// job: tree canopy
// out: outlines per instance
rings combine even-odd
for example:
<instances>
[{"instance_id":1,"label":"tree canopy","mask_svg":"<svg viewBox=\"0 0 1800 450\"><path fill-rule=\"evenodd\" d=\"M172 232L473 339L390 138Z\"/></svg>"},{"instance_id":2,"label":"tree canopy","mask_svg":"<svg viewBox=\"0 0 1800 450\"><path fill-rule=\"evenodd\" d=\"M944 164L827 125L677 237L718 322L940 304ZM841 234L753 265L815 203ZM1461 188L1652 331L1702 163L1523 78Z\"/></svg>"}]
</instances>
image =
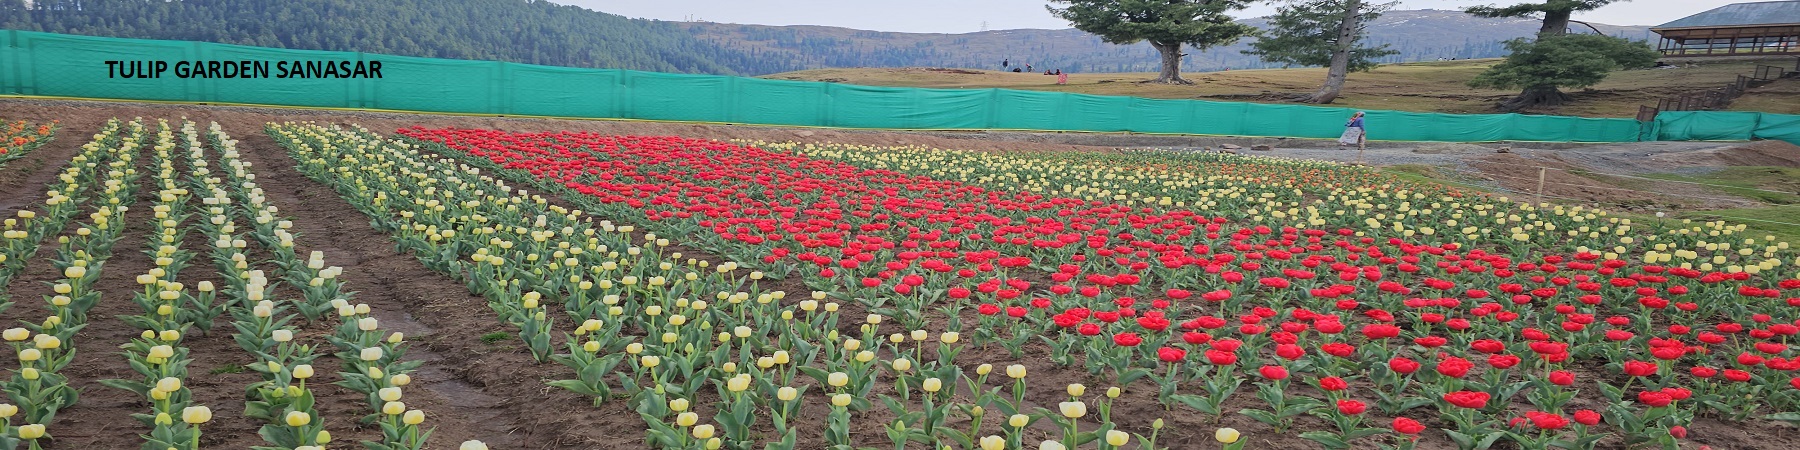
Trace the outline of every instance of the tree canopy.
<instances>
[{"instance_id":1,"label":"tree canopy","mask_svg":"<svg viewBox=\"0 0 1800 450\"><path fill-rule=\"evenodd\" d=\"M1535 40L1517 39L1506 42L1512 53L1501 63L1480 74L1470 82L1470 86L1506 89L1516 88L1525 90L1520 96L1502 105L1504 109L1514 110L1530 106L1559 104L1568 98L1559 88L1585 88L1597 84L1615 70L1650 67L1660 55L1644 42L1594 34L1573 34L1541 37Z\"/></svg>"},{"instance_id":2,"label":"tree canopy","mask_svg":"<svg viewBox=\"0 0 1800 450\"><path fill-rule=\"evenodd\" d=\"M1480 17L1525 17L1543 14L1543 23L1538 35L1558 35L1565 34L1573 13L1596 9L1611 3L1629 0L1546 0L1540 3L1522 3L1504 7L1496 6L1478 6L1466 8L1465 12Z\"/></svg>"},{"instance_id":3,"label":"tree canopy","mask_svg":"<svg viewBox=\"0 0 1800 450\"><path fill-rule=\"evenodd\" d=\"M1354 13L1348 9L1358 2L1347 0L1309 0L1280 7L1275 15L1270 18L1270 29L1263 32L1257 41L1250 44L1252 49L1242 53L1259 56L1266 61L1299 66L1329 66L1332 62L1332 55L1339 45L1339 28L1346 15ZM1378 58L1399 53L1386 44L1373 46L1365 45L1367 23L1377 18L1393 4L1389 3L1360 8L1354 21L1353 39L1348 47L1349 57L1347 67L1349 71L1366 71L1376 67Z\"/></svg>"},{"instance_id":4,"label":"tree canopy","mask_svg":"<svg viewBox=\"0 0 1800 450\"><path fill-rule=\"evenodd\" d=\"M1168 83L1186 83L1179 76L1181 48L1184 44L1199 49L1232 43L1255 31L1253 27L1234 22L1227 12L1244 8L1250 2L1246 0L1050 0L1054 3L1069 5L1064 8L1047 7L1054 15L1069 21L1075 28L1097 35L1108 43L1125 44L1147 41L1158 50L1164 69L1157 81Z\"/></svg>"}]
</instances>

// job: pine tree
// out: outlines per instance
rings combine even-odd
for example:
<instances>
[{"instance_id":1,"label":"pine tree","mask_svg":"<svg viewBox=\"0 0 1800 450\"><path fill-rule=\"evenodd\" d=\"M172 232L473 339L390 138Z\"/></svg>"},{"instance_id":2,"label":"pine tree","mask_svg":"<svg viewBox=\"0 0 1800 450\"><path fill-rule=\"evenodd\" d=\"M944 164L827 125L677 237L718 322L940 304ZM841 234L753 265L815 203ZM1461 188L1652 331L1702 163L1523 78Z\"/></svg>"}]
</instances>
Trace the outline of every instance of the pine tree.
<instances>
[{"instance_id":1,"label":"pine tree","mask_svg":"<svg viewBox=\"0 0 1800 450\"><path fill-rule=\"evenodd\" d=\"M1253 32L1255 28L1233 22L1226 12L1243 8L1250 2L1246 0L1050 0L1058 4L1068 4L1066 8L1046 7L1055 15L1072 23L1075 28L1100 36L1106 42L1116 44L1130 44L1146 40L1155 48L1161 59L1161 74L1154 82L1173 84L1192 84L1179 76L1183 44L1202 50L1215 46L1230 44Z\"/></svg>"},{"instance_id":2,"label":"pine tree","mask_svg":"<svg viewBox=\"0 0 1800 450\"><path fill-rule=\"evenodd\" d=\"M1325 104L1332 103L1340 94L1349 72L1370 70L1376 67L1378 58L1399 53L1385 44L1372 47L1362 45L1367 37L1366 25L1392 7L1393 3L1371 5L1363 0L1308 0L1283 6L1271 19L1271 28L1243 54L1258 55L1265 61L1304 66L1324 66L1328 68L1326 80L1319 90L1303 98L1304 102Z\"/></svg>"},{"instance_id":3,"label":"pine tree","mask_svg":"<svg viewBox=\"0 0 1800 450\"><path fill-rule=\"evenodd\" d=\"M1465 12L1480 17L1494 18L1507 17L1525 17L1543 14L1543 21L1538 36L1565 35L1573 13L1593 10L1614 2L1627 0L1546 0L1541 3L1523 3L1505 7L1489 6L1478 6L1466 8Z\"/></svg>"},{"instance_id":4,"label":"pine tree","mask_svg":"<svg viewBox=\"0 0 1800 450\"><path fill-rule=\"evenodd\" d=\"M1491 68L1477 77L1472 83L1496 87L1523 86L1522 93L1501 104L1502 109L1511 111L1538 106L1553 106L1568 101L1569 97L1559 90L1557 86L1583 87L1574 85L1543 82L1508 83L1495 80L1512 80L1524 73L1580 72L1582 80L1593 73L1596 67L1607 67L1611 60L1589 61L1577 61L1562 55L1532 54L1521 55L1520 52L1545 52L1555 49L1567 49L1573 51L1588 50L1568 46L1565 41L1535 45L1519 40L1507 42L1507 48L1513 52L1504 63ZM1467 8L1465 12L1480 17L1524 17L1543 14L1543 22L1537 37L1540 41L1567 36L1567 29L1574 13L1596 9L1619 0L1546 0L1541 3L1523 3L1505 7L1483 6ZM1611 69L1597 71L1597 76L1590 85L1604 78Z\"/></svg>"},{"instance_id":5,"label":"pine tree","mask_svg":"<svg viewBox=\"0 0 1800 450\"><path fill-rule=\"evenodd\" d=\"M1541 36L1534 41L1523 39L1508 41L1506 46L1512 52L1504 61L1479 75L1469 83L1473 87L1522 88L1525 93L1501 104L1502 109L1513 111L1529 107L1559 105L1569 100L1569 96L1559 91L1560 87L1581 88L1598 84L1613 70L1649 67L1659 55L1644 42L1593 34Z\"/></svg>"}]
</instances>

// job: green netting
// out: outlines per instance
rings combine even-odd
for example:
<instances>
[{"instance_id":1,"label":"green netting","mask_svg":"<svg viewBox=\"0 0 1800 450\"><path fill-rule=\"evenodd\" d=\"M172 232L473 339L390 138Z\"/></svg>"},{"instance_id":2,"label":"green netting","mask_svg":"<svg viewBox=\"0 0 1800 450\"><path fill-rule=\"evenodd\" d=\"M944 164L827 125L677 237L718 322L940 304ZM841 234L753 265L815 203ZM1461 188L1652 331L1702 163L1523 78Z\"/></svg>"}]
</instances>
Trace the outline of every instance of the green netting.
<instances>
[{"instance_id":1,"label":"green netting","mask_svg":"<svg viewBox=\"0 0 1800 450\"><path fill-rule=\"evenodd\" d=\"M1757 127L1753 132L1753 137L1757 139L1782 140L1800 145L1800 115L1791 115L1762 113Z\"/></svg>"},{"instance_id":2,"label":"green netting","mask_svg":"<svg viewBox=\"0 0 1800 450\"><path fill-rule=\"evenodd\" d=\"M1673 111L1657 114L1657 140L1749 140L1753 135L1761 114L1753 112L1712 112L1690 111Z\"/></svg>"},{"instance_id":3,"label":"green netting","mask_svg":"<svg viewBox=\"0 0 1800 450\"><path fill-rule=\"evenodd\" d=\"M464 113L894 129L993 129L1162 133L1319 138L1336 138L1353 110L1344 108L1143 98L997 89L918 89L599 69L581 69L495 62L438 59L342 52L291 50L195 42L108 38L5 30L0 37L0 94L193 102L207 102ZM1370 110L1366 122L1369 139L1400 141L1530 141L1629 142L1647 138L1678 140L1767 138L1800 141L1800 117L1756 113L1694 112L1665 113L1644 133L1636 120L1507 114L1465 115ZM301 79L107 78L107 60L187 60L280 61L380 61L382 79Z\"/></svg>"}]
</instances>

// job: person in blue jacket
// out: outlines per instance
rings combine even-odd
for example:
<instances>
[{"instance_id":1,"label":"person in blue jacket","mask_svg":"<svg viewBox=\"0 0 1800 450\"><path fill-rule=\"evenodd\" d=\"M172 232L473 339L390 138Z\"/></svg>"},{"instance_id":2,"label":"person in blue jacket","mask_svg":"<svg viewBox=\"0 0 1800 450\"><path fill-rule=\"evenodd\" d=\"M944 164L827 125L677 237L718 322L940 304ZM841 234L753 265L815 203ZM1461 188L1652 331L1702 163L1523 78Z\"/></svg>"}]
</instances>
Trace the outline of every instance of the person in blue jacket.
<instances>
[{"instance_id":1,"label":"person in blue jacket","mask_svg":"<svg viewBox=\"0 0 1800 450\"><path fill-rule=\"evenodd\" d=\"M1364 126L1364 112L1357 111L1345 125L1346 129L1339 139L1340 147L1344 147L1355 145L1360 148L1366 143L1366 132Z\"/></svg>"}]
</instances>

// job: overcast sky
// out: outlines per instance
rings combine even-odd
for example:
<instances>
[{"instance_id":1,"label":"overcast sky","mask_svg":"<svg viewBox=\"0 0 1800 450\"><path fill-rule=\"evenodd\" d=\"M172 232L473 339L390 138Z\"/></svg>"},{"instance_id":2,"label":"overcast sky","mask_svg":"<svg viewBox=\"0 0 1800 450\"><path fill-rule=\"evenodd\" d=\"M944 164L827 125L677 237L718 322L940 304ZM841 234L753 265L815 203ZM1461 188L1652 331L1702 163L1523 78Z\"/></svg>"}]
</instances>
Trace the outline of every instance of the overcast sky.
<instances>
[{"instance_id":1,"label":"overcast sky","mask_svg":"<svg viewBox=\"0 0 1800 450\"><path fill-rule=\"evenodd\" d=\"M960 33L980 31L984 21L990 30L1026 28L1060 29L1069 27L1067 23L1050 15L1043 7L1049 2L1042 0L640 0L550 0L556 3L571 4L629 17L677 21L695 19L716 22L776 25L824 25L882 31ZM1616 25L1657 25L1722 5L1755 0L1633 0L1618 2L1591 12L1576 15L1576 19ZM1464 6L1501 3L1509 4L1524 0L1402 0L1399 9L1453 9ZM1234 14L1240 17L1255 17L1271 14L1276 6L1268 1Z\"/></svg>"}]
</instances>

